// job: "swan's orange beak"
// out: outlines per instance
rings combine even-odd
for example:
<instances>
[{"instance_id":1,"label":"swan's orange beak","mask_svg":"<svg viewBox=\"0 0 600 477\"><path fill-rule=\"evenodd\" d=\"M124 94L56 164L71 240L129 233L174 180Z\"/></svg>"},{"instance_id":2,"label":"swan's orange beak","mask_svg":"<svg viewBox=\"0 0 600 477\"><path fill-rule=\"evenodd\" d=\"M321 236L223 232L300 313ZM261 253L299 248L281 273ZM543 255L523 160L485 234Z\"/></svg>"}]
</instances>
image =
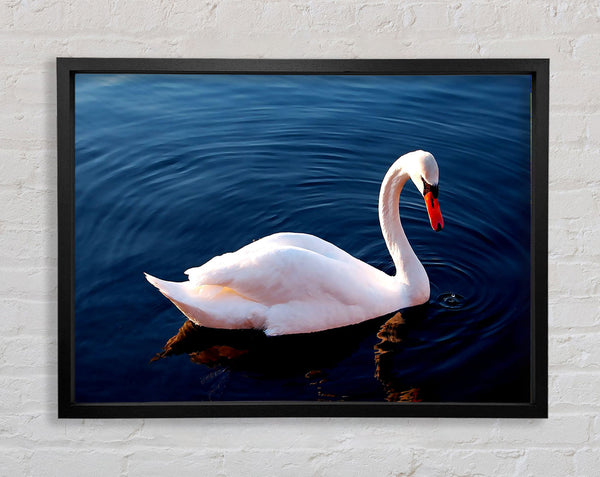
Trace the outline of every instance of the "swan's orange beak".
<instances>
[{"instance_id":1,"label":"swan's orange beak","mask_svg":"<svg viewBox=\"0 0 600 477\"><path fill-rule=\"evenodd\" d=\"M425 201L431 225L433 230L437 232L443 230L444 223L440 208L439 207L438 199L434 197L432 192L427 192L424 196Z\"/></svg>"}]
</instances>

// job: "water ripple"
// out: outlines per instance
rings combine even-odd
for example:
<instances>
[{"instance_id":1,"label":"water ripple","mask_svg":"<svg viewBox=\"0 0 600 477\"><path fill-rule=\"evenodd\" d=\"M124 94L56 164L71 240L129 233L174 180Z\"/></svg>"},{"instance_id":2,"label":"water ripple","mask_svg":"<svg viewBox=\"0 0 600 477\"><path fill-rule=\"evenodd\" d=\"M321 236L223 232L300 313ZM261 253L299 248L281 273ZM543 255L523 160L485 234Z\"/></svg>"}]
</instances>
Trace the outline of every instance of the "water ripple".
<instances>
[{"instance_id":1,"label":"water ripple","mask_svg":"<svg viewBox=\"0 0 600 477\"><path fill-rule=\"evenodd\" d=\"M459 400L514 399L507 392L528 365L529 301L529 137L529 84L512 76L492 82L478 77L378 77L334 77L192 76L78 75L76 121L76 321L78 398L122 401L206 399L194 383L212 383L218 375L218 397L237 399L315 399L314 389L305 376L320 376L320 398L335 396L358 400L384 399L380 381L373 377L373 349L378 344L378 377L386 376L387 399ZM446 227L439 235L431 230L422 198L411 183L403 191L400 208L403 226L431 281L430 303L402 312L405 322L387 326L387 342L377 344L379 322L310 342L329 347L326 360L310 359L312 370L302 368L302 374L261 379L260 369L222 374L179 360L161 360L148 370L147 359L181 323L181 314L146 285L141 271L152 272L167 279L183 279L182 271L276 231L296 231L316 234L390 274L395 271L382 237L377 212L379 188L386 170L400 154L419 148L432 151L440 166L440 203ZM102 366L96 361L108 346L119 351ZM299 361L306 346L299 337L293 348ZM335 345L341 336L350 346Z\"/></svg>"}]
</instances>

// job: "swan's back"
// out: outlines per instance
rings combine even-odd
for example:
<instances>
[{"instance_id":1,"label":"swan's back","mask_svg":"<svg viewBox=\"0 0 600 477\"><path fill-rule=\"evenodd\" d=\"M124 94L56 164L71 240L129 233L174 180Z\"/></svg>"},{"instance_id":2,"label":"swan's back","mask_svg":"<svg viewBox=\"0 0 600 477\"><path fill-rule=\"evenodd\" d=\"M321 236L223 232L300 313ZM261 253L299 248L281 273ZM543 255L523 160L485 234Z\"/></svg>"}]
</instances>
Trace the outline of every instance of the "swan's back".
<instances>
[{"instance_id":1,"label":"swan's back","mask_svg":"<svg viewBox=\"0 0 600 477\"><path fill-rule=\"evenodd\" d=\"M167 282L151 277L147 278L189 318L201 325L225 328L261 328L271 335L318 331L355 323L371 317L390 297L386 295L391 277L323 240L307 234L279 233L256 241L235 252L215 257L203 265L186 271L189 281L181 283Z\"/></svg>"}]
</instances>

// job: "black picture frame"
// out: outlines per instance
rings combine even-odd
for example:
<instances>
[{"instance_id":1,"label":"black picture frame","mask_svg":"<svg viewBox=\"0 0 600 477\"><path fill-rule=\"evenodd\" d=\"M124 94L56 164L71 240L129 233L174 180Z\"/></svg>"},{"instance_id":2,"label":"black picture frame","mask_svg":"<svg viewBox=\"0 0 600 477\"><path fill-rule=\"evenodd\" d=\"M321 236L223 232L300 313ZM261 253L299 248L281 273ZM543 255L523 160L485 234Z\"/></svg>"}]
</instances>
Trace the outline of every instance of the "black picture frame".
<instances>
[{"instance_id":1,"label":"black picture frame","mask_svg":"<svg viewBox=\"0 0 600 477\"><path fill-rule=\"evenodd\" d=\"M435 59L391 60L265 60L243 59L151 59L129 58L57 58L58 203L58 417L63 418L271 417L437 417L544 418L548 415L547 303L548 179L549 65L549 59ZM532 77L531 169L531 355L530 382L531 398L529 403L428 403L300 402L207 402L77 403L74 398L75 256L74 251L75 215L75 109L74 78L77 73L248 74L291 74L416 75L489 75L526 74Z\"/></svg>"}]
</instances>

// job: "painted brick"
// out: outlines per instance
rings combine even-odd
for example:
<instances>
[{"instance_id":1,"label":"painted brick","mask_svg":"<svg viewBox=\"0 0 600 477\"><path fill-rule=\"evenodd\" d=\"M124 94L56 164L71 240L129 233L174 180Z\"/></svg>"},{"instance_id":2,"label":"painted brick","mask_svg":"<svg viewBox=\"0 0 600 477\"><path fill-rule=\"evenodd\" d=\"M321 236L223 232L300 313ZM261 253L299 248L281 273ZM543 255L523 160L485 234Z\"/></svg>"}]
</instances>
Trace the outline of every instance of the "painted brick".
<instances>
[{"instance_id":1,"label":"painted brick","mask_svg":"<svg viewBox=\"0 0 600 477\"><path fill-rule=\"evenodd\" d=\"M570 409L575 405L585 405L591 407L596 407L600 406L600 393L597 392L600 388L600 373L597 372L579 373L570 372L553 375L551 370L550 384L549 388L552 401L562 404L568 404Z\"/></svg>"},{"instance_id":2,"label":"painted brick","mask_svg":"<svg viewBox=\"0 0 600 477\"><path fill-rule=\"evenodd\" d=\"M394 31L405 26L404 11L398 4L391 4L365 4L358 7L357 14L357 21L361 29L379 32L390 31ZM410 19L407 23L411 24Z\"/></svg>"},{"instance_id":3,"label":"painted brick","mask_svg":"<svg viewBox=\"0 0 600 477\"><path fill-rule=\"evenodd\" d=\"M61 38L54 38L32 33L28 35L23 35L7 34L2 36L2 42L0 42L0 53L3 59L2 63L6 67L10 66L17 67L17 71L21 71L25 68L30 67L50 69L51 63L56 56L64 56L66 53L65 47L69 38L66 34Z\"/></svg>"},{"instance_id":4,"label":"painted brick","mask_svg":"<svg viewBox=\"0 0 600 477\"><path fill-rule=\"evenodd\" d=\"M310 4L311 25L319 31L336 32L345 32L354 27L356 20L356 9L355 5L349 2L336 2L315 2Z\"/></svg>"},{"instance_id":5,"label":"painted brick","mask_svg":"<svg viewBox=\"0 0 600 477\"><path fill-rule=\"evenodd\" d=\"M555 105L576 105L579 111L598 105L600 99L598 94L600 86L600 71L583 71L579 68L573 68L571 69L557 71L552 68L551 79L551 102ZM574 84L579 85L574 88Z\"/></svg>"},{"instance_id":6,"label":"painted brick","mask_svg":"<svg viewBox=\"0 0 600 477\"><path fill-rule=\"evenodd\" d=\"M119 56L126 57L136 57L150 56L149 51L157 42L157 40L150 40L146 41L138 39L124 37L113 38L111 42L107 43L102 37L73 37L68 40L65 50L65 56L79 56L88 57L103 56L110 57L115 55L111 52L111 48L120 52ZM141 25L135 28L143 28Z\"/></svg>"},{"instance_id":7,"label":"painted brick","mask_svg":"<svg viewBox=\"0 0 600 477\"><path fill-rule=\"evenodd\" d=\"M575 465L575 474L579 476L592 476L597 475L600 468L600 449L596 448L585 448L577 451L574 457Z\"/></svg>"},{"instance_id":8,"label":"painted brick","mask_svg":"<svg viewBox=\"0 0 600 477\"><path fill-rule=\"evenodd\" d=\"M375 42L358 42L354 51L362 57L387 58L393 57L412 58L449 58L461 56L467 58L478 58L480 44L474 39L467 36L462 36L449 40L444 37L440 30L423 32L417 31L413 34L410 28L411 33L397 38L392 38L382 46ZM428 36L427 42L432 48L430 53L424 55L420 53L419 45L423 36Z\"/></svg>"},{"instance_id":9,"label":"painted brick","mask_svg":"<svg viewBox=\"0 0 600 477\"><path fill-rule=\"evenodd\" d=\"M582 141L586 136L586 119L584 115L580 113L563 113L559 114L554 114L550 121L550 136L553 141L562 142L564 143Z\"/></svg>"},{"instance_id":10,"label":"painted brick","mask_svg":"<svg viewBox=\"0 0 600 477\"><path fill-rule=\"evenodd\" d=\"M48 0L43 0L34 2L15 2L12 8L14 27L15 30L37 31L51 31L60 29L62 23L62 19L66 12L64 3Z\"/></svg>"},{"instance_id":11,"label":"painted brick","mask_svg":"<svg viewBox=\"0 0 600 477\"><path fill-rule=\"evenodd\" d=\"M549 162L551 179L549 184L556 185L556 190L565 184L569 184L574 188L582 188L582 184L590 183L600 177L600 164L595 159L600 154L600 150L584 144L551 149ZM590 133L590 123L588 123L588 136ZM552 215L554 221L557 218Z\"/></svg>"},{"instance_id":12,"label":"painted brick","mask_svg":"<svg viewBox=\"0 0 600 477\"><path fill-rule=\"evenodd\" d=\"M581 253L581 244L579 238L581 232L575 229L567 228L564 224L561 226L554 226L549 231L549 242L548 246L549 250L549 255L554 258L555 257L573 256ZM563 221L567 223L572 221Z\"/></svg>"},{"instance_id":13,"label":"painted brick","mask_svg":"<svg viewBox=\"0 0 600 477\"><path fill-rule=\"evenodd\" d=\"M18 299L13 297L9 298L2 298L3 312L3 318L0 324L0 334L5 337L17 335L49 335L54 333L56 326L56 302L50 301L46 299L38 300L33 300L28 298Z\"/></svg>"},{"instance_id":14,"label":"painted brick","mask_svg":"<svg viewBox=\"0 0 600 477\"><path fill-rule=\"evenodd\" d=\"M46 189L40 190L21 188L14 190L5 190L0 188L0 201L3 201L3 208L0 212L0 216L5 227L9 229L13 229L17 226L27 229L44 229L50 225L49 221L55 221L54 216L56 208L56 191Z\"/></svg>"},{"instance_id":15,"label":"painted brick","mask_svg":"<svg viewBox=\"0 0 600 477\"><path fill-rule=\"evenodd\" d=\"M600 198L597 191L593 188L580 188L576 190L554 192L550 191L549 202L549 211L555 218L578 219L587 219L595 221L598 219L600 211Z\"/></svg>"},{"instance_id":16,"label":"painted brick","mask_svg":"<svg viewBox=\"0 0 600 477\"><path fill-rule=\"evenodd\" d=\"M0 473L0 477L16 477L28 475L31 475L30 462L33 452L29 450L0 448L0 464L1 462Z\"/></svg>"},{"instance_id":17,"label":"painted brick","mask_svg":"<svg viewBox=\"0 0 600 477\"><path fill-rule=\"evenodd\" d=\"M119 14L111 14L110 30L124 33L147 32L151 32L157 30L165 20L169 5L168 3L158 2L143 2L139 1L120 2L114 7L118 10ZM97 38L103 38L99 34Z\"/></svg>"},{"instance_id":18,"label":"painted brick","mask_svg":"<svg viewBox=\"0 0 600 477\"><path fill-rule=\"evenodd\" d=\"M41 379L32 379L29 377L24 377L4 376L0 374L0 408L5 415L20 413L29 414L42 412L46 406L47 400L45 385L45 380ZM51 402L55 403L56 399Z\"/></svg>"},{"instance_id":19,"label":"painted brick","mask_svg":"<svg viewBox=\"0 0 600 477\"><path fill-rule=\"evenodd\" d=\"M171 449L167 453L164 448L149 449L138 449L127 457L128 477L146 477L154 475L171 475L175 474L179 477L213 476L226 475L222 472L224 456L222 452L216 451L208 451L201 449ZM250 475L247 470L252 468L248 466L243 474Z\"/></svg>"},{"instance_id":20,"label":"painted brick","mask_svg":"<svg viewBox=\"0 0 600 477\"><path fill-rule=\"evenodd\" d=\"M600 325L600 308L597 297L589 297L575 298L571 297L558 299L554 298L549 306L549 326L552 328L566 328L569 330L579 327L592 327Z\"/></svg>"},{"instance_id":21,"label":"painted brick","mask_svg":"<svg viewBox=\"0 0 600 477\"><path fill-rule=\"evenodd\" d=\"M38 374L45 374L54 369L54 364L57 358L56 345L56 338L53 336L41 336L28 335L24 336L5 337L0 344L0 375L22 375L31 372Z\"/></svg>"},{"instance_id":22,"label":"painted brick","mask_svg":"<svg viewBox=\"0 0 600 477\"><path fill-rule=\"evenodd\" d=\"M590 66L596 64L598 59L597 55L598 49L600 46L600 34L598 34L598 30L596 30L596 34L582 36L576 39L573 43L573 55L576 60L580 62L582 66ZM595 21L598 26L598 14L596 11Z\"/></svg>"},{"instance_id":23,"label":"painted brick","mask_svg":"<svg viewBox=\"0 0 600 477\"><path fill-rule=\"evenodd\" d=\"M570 368L581 368L589 370L596 370L600 369L600 348L596 345L600 340L600 334L596 333L589 333L577 334L571 332L550 337L550 342L549 365L560 367L567 366Z\"/></svg>"},{"instance_id":24,"label":"painted brick","mask_svg":"<svg viewBox=\"0 0 600 477\"><path fill-rule=\"evenodd\" d=\"M414 15L415 19L414 23L410 26L417 32L421 32L429 30L441 30L454 29L450 14L455 12L455 9L450 6L445 2L423 2L410 5L410 9Z\"/></svg>"},{"instance_id":25,"label":"painted brick","mask_svg":"<svg viewBox=\"0 0 600 477\"><path fill-rule=\"evenodd\" d=\"M449 9L449 15L452 15L454 22L458 28L458 32L469 34L475 33L478 29L485 29L488 34L493 37L499 36L506 28L498 19L502 8L497 4L493 2L466 2L458 5L454 10Z\"/></svg>"},{"instance_id":26,"label":"painted brick","mask_svg":"<svg viewBox=\"0 0 600 477\"><path fill-rule=\"evenodd\" d=\"M98 443L98 445L122 445L126 443L148 444L150 440L139 436L144 426L144 421L139 419L123 420L88 420L88 421L72 419L64 422L64 431L62 437L68 441L71 445L78 445L89 446L90 443Z\"/></svg>"},{"instance_id":27,"label":"painted brick","mask_svg":"<svg viewBox=\"0 0 600 477\"><path fill-rule=\"evenodd\" d=\"M40 230L22 230L8 229L3 232L5 246L0 251L0 258L4 266L14 268L20 265L26 265L31 264L33 260L53 256L55 250L47 250L48 241L55 242L55 235L52 231Z\"/></svg>"},{"instance_id":28,"label":"painted brick","mask_svg":"<svg viewBox=\"0 0 600 477\"><path fill-rule=\"evenodd\" d=\"M545 37L544 35L532 36L527 35L516 38L511 38L489 39L482 35L480 52L483 57L516 58L536 57L541 58L550 58L552 71L557 71L572 70L575 66L572 54L571 36L559 36Z\"/></svg>"},{"instance_id":29,"label":"painted brick","mask_svg":"<svg viewBox=\"0 0 600 477\"><path fill-rule=\"evenodd\" d=\"M21 269L17 268L12 269L8 268L0 269L0 297L29 299L36 300L49 298L50 294L54 293L56 285L55 269L41 269L37 268L25 268Z\"/></svg>"},{"instance_id":30,"label":"painted brick","mask_svg":"<svg viewBox=\"0 0 600 477\"><path fill-rule=\"evenodd\" d=\"M256 476L277 474L278 470L289 476L297 476L316 475L325 477L342 475L357 476L374 474L379 475L389 461L390 454L394 457L394 469L395 475L409 475L413 468L412 451L395 448L377 448L361 449L360 455L350 450L342 451L332 451L321 449L292 449L284 454L274 454L268 451L243 450L224 454L224 475L247 475Z\"/></svg>"},{"instance_id":31,"label":"painted brick","mask_svg":"<svg viewBox=\"0 0 600 477\"><path fill-rule=\"evenodd\" d=\"M586 443L589 439L589 434L590 416L553 416L551 427L556 426L561 429L560 435L556 435L552 432L547 432L548 426L548 421L529 420L527 427L523 427L521 422L515 421L500 421L497 432L494 436L494 442L507 447L516 446L521 448L528 445L541 446L560 442L564 445L576 445ZM511 435L511 431L517 435Z\"/></svg>"},{"instance_id":32,"label":"painted brick","mask_svg":"<svg viewBox=\"0 0 600 477\"><path fill-rule=\"evenodd\" d=\"M591 114L587 116L587 125L586 136L589 142L595 144L600 144L600 114Z\"/></svg>"},{"instance_id":33,"label":"painted brick","mask_svg":"<svg viewBox=\"0 0 600 477\"><path fill-rule=\"evenodd\" d=\"M20 141L43 138L46 132L46 122L50 119L39 113L34 107L19 104L13 112L0 114L0 140L6 140L13 144L18 145Z\"/></svg>"},{"instance_id":34,"label":"painted brick","mask_svg":"<svg viewBox=\"0 0 600 477\"><path fill-rule=\"evenodd\" d=\"M597 296L600 292L600 277L598 274L598 266L594 263L584 262L580 262L573 263L557 261L551 261L548 267L549 293L566 294L576 297Z\"/></svg>"},{"instance_id":35,"label":"painted brick","mask_svg":"<svg viewBox=\"0 0 600 477\"><path fill-rule=\"evenodd\" d=\"M81 0L74 2L66 2L65 10L65 14L61 19L63 28L74 31L80 31L93 30L110 29L113 19L114 13L111 2L88 0Z\"/></svg>"},{"instance_id":36,"label":"painted brick","mask_svg":"<svg viewBox=\"0 0 600 477\"><path fill-rule=\"evenodd\" d=\"M522 475L535 476L540 476L544 475L549 476L560 476L575 475L574 451L570 450L530 449L527 453L523 464L519 471Z\"/></svg>"},{"instance_id":37,"label":"painted brick","mask_svg":"<svg viewBox=\"0 0 600 477\"><path fill-rule=\"evenodd\" d=\"M54 72L50 72L46 70L38 71L27 69L15 77L15 82L13 91L16 101L22 104L36 104L53 105L56 101L56 91L54 77Z\"/></svg>"},{"instance_id":38,"label":"painted brick","mask_svg":"<svg viewBox=\"0 0 600 477\"><path fill-rule=\"evenodd\" d=\"M87 449L76 452L70 451L68 447L56 449L43 449L35 450L30 462L32 475L42 475L46 477L73 477L85 475L91 477L100 477L120 475L121 471L124 466L124 457L120 455L117 451L111 452Z\"/></svg>"},{"instance_id":39,"label":"painted brick","mask_svg":"<svg viewBox=\"0 0 600 477\"><path fill-rule=\"evenodd\" d=\"M482 475L511 477L517 475L518 466L526 452L522 450L496 450L492 451L470 450L459 450L447 451L443 450L417 449L415 453L415 463L416 469L414 474L408 473L404 475L429 476L459 476Z\"/></svg>"},{"instance_id":40,"label":"painted brick","mask_svg":"<svg viewBox=\"0 0 600 477\"><path fill-rule=\"evenodd\" d=\"M599 447L596 445L600 443L600 417L596 415L593 418L593 424L592 422L591 432L592 438L590 442L591 445L595 445Z\"/></svg>"},{"instance_id":41,"label":"painted brick","mask_svg":"<svg viewBox=\"0 0 600 477\"><path fill-rule=\"evenodd\" d=\"M537 1L518 4L514 3L505 6L502 10L506 12L506 27L525 36L547 32L555 34L570 33L573 24L577 24L582 33L592 33L597 31L597 14L588 2L571 3L558 0L549 2ZM527 18L536 18L537 22L527 22Z\"/></svg>"}]
</instances>

